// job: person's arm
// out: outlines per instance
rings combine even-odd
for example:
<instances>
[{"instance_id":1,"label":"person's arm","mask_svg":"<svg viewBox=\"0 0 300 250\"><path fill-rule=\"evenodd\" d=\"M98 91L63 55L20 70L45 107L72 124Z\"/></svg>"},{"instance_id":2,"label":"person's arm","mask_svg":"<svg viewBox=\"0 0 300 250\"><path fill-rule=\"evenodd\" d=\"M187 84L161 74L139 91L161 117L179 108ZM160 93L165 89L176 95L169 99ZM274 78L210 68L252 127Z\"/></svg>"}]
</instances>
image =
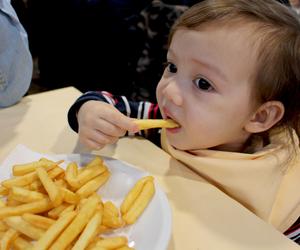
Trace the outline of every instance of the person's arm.
<instances>
[{"instance_id":1,"label":"person's arm","mask_svg":"<svg viewBox=\"0 0 300 250\"><path fill-rule=\"evenodd\" d=\"M125 115L132 118L145 119L160 119L162 118L157 104L152 103L143 101L138 102L130 101L124 96L115 96L110 93L104 91L100 92L91 91L86 93L79 97L76 101L71 107L68 113L68 120L71 128L76 132L78 132L78 126L77 113L82 105L86 102L92 100L96 101L100 101L108 103L112 105ZM159 144L159 129L152 129L147 131L139 131L138 134L149 139L155 143Z\"/></svg>"},{"instance_id":2,"label":"person's arm","mask_svg":"<svg viewBox=\"0 0 300 250\"><path fill-rule=\"evenodd\" d=\"M26 32L19 21L15 12L9 1L5 0L6 1L0 1L0 34L1 32L0 41L0 108L6 107L14 104L20 100L26 93L29 88L31 81L33 64L31 55L28 46L28 41Z\"/></svg>"}]
</instances>

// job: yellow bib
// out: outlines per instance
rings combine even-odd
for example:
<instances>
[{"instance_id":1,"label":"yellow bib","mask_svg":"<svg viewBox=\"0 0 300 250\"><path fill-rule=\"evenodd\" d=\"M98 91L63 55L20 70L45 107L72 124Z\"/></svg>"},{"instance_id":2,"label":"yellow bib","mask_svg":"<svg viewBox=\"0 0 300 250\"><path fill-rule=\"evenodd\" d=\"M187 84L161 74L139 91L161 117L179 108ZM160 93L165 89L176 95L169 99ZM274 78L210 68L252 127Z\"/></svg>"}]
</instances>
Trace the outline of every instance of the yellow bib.
<instances>
[{"instance_id":1,"label":"yellow bib","mask_svg":"<svg viewBox=\"0 0 300 250\"><path fill-rule=\"evenodd\" d=\"M271 224L280 231L283 232L289 228L297 219L300 215L300 151L298 147L294 149L285 132L271 136L269 145L252 154L227 152L212 150L199 150L191 152L187 152L176 149L169 144L166 137L165 130L162 130L162 135L161 139L163 149L176 159L180 161L203 177L231 197L243 205L265 221ZM298 137L295 142L298 146Z\"/></svg>"}]
</instances>

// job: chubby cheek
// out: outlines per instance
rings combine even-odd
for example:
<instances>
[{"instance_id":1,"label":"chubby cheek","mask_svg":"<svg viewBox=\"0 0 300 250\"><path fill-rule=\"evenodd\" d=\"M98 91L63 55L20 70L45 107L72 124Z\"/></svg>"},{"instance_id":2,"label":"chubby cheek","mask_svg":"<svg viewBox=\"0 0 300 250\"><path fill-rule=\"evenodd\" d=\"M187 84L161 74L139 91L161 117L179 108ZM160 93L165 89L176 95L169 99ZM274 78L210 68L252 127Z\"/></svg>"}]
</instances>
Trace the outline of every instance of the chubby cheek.
<instances>
[{"instance_id":1,"label":"chubby cheek","mask_svg":"<svg viewBox=\"0 0 300 250\"><path fill-rule=\"evenodd\" d=\"M183 133L184 140L186 144L186 150L198 149L202 149L212 147L218 144L218 137L218 131L223 128L219 121L217 122L208 115L210 114L195 113L191 112L185 119L186 123L184 128Z\"/></svg>"},{"instance_id":2,"label":"chubby cheek","mask_svg":"<svg viewBox=\"0 0 300 250\"><path fill-rule=\"evenodd\" d=\"M189 150L193 149L198 146L199 142L200 141L204 141L201 139L199 140L200 135L202 134L200 128L200 132L194 120L190 120L183 116L180 117L180 121L182 126L179 130L175 132L171 132L167 130L167 134L166 134L171 145L178 149L183 150Z\"/></svg>"}]
</instances>

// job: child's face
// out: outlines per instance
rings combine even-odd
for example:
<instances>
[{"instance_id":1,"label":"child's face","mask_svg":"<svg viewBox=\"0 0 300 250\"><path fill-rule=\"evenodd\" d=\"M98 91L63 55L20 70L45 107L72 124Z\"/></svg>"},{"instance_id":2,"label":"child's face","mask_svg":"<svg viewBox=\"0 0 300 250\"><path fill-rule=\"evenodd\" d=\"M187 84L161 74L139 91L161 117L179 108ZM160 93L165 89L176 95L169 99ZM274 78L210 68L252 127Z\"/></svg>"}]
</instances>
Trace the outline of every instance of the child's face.
<instances>
[{"instance_id":1,"label":"child's face","mask_svg":"<svg viewBox=\"0 0 300 250\"><path fill-rule=\"evenodd\" d=\"M228 151L241 151L243 145L250 134L245 130L245 126L254 113L255 102L251 96L251 87L250 78L254 70L256 59L256 52L253 45L254 40L248 25L241 27L220 27L212 25L199 31L181 30L176 31L171 42L167 58L169 64L166 68L157 88L157 97L159 106L164 118L170 117L179 123L182 127L173 129L167 129L167 136L170 143L175 147L182 150L191 150L211 148Z\"/></svg>"}]
</instances>

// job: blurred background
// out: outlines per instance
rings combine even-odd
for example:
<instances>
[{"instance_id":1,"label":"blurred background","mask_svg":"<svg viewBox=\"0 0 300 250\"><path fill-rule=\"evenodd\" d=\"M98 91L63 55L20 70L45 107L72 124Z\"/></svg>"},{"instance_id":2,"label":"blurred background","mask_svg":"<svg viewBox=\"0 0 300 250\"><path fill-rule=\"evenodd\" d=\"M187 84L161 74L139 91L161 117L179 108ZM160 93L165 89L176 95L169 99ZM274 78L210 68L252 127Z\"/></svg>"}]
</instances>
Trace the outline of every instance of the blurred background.
<instances>
[{"instance_id":1,"label":"blurred background","mask_svg":"<svg viewBox=\"0 0 300 250\"><path fill-rule=\"evenodd\" d=\"M83 92L90 90L105 90L117 94L125 95L135 100L155 101L155 89L162 73L166 56L168 35L170 28L176 19L190 6L200 1L198 0L54 0L10 0L28 34L30 50L34 60L34 71L31 85L28 95L48 90L70 86L74 86ZM290 2L296 9L299 5L298 0L294 0ZM289 0L279 0L284 4L289 5Z\"/></svg>"}]
</instances>

